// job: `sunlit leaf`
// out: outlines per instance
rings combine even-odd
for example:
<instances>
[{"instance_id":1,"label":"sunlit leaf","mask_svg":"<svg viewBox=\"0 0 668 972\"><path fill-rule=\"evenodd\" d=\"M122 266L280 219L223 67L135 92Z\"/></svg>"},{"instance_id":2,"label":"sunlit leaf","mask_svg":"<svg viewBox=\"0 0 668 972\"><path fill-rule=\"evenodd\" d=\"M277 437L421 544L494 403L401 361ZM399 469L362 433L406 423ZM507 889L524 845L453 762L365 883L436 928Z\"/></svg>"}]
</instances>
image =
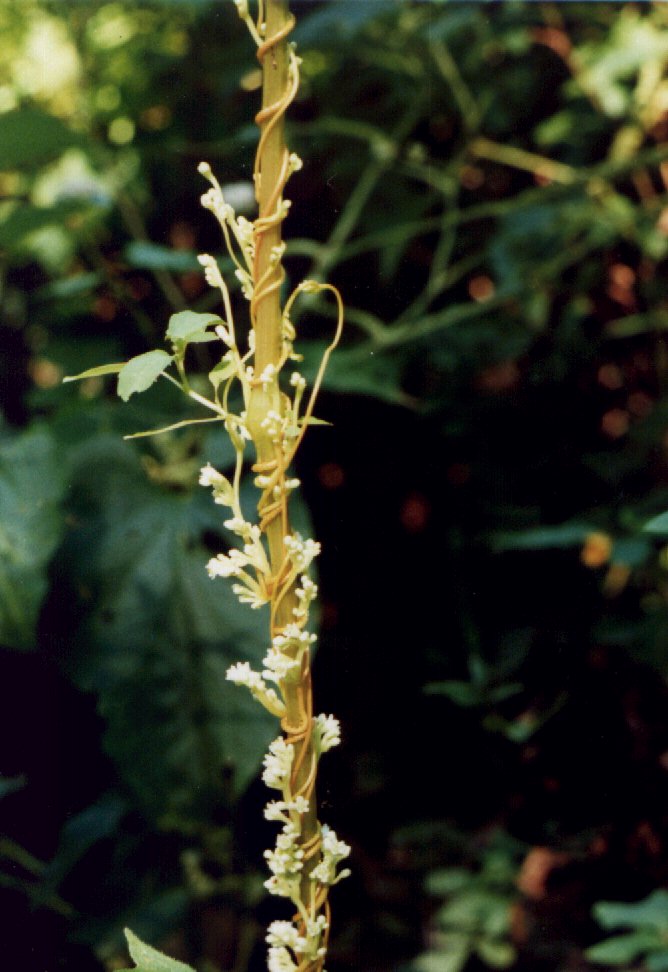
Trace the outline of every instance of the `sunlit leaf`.
<instances>
[{"instance_id":1,"label":"sunlit leaf","mask_svg":"<svg viewBox=\"0 0 668 972\"><path fill-rule=\"evenodd\" d=\"M137 964L133 970L124 970L124 972L195 972L190 966L169 957L144 943L127 928L125 933L131 958Z\"/></svg>"},{"instance_id":2,"label":"sunlit leaf","mask_svg":"<svg viewBox=\"0 0 668 972\"><path fill-rule=\"evenodd\" d=\"M103 376L111 374L118 374L126 364L122 362L97 366L89 369L76 375L63 377L63 382L71 382L93 377Z\"/></svg>"},{"instance_id":3,"label":"sunlit leaf","mask_svg":"<svg viewBox=\"0 0 668 972\"><path fill-rule=\"evenodd\" d=\"M212 314L197 313L189 310L185 310L172 315L165 336L173 341L184 341L188 342L194 340L194 336L204 332L209 325L216 324L222 324L222 320L218 315Z\"/></svg>"},{"instance_id":4,"label":"sunlit leaf","mask_svg":"<svg viewBox=\"0 0 668 972\"><path fill-rule=\"evenodd\" d=\"M118 385L118 395L127 402L132 394L142 392L150 387L164 370L172 362L172 356L161 350L153 350L133 358L124 365L119 372Z\"/></svg>"}]
</instances>

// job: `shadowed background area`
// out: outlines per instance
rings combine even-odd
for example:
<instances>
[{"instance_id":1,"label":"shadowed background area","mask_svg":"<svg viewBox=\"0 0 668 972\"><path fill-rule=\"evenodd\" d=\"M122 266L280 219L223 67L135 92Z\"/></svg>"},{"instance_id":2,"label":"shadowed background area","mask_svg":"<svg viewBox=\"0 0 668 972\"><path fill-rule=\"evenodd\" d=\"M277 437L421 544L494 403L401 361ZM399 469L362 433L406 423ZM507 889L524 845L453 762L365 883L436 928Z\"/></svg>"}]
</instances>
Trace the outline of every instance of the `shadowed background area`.
<instances>
[{"instance_id":1,"label":"shadowed background area","mask_svg":"<svg viewBox=\"0 0 668 972\"><path fill-rule=\"evenodd\" d=\"M474 972L491 967L536 972L584 972L604 967L668 970L668 715L666 618L668 590L668 304L668 8L665 4L487 3L335 0L293 3L304 82L289 115L288 140L306 164L291 181L286 268L292 286L309 274L338 285L348 305L347 333L327 376L317 415L333 425L310 430L297 464L304 491L294 516L303 533L321 540L319 645L314 668L318 710L340 716L345 743L323 763L322 814L353 847L353 876L334 890L330 972ZM63 385L62 377L162 346L170 313L218 309L195 257L215 252L234 283L213 218L200 207L199 161L209 161L238 213L251 213L259 74L251 44L231 2L0 0L0 654L0 886L8 967L25 972L101 972L125 967L123 926L203 972L262 972L264 928L278 906L264 897L262 851L272 841L257 771L272 728L223 676L229 663L263 658L265 618L241 607L203 565L230 542L219 510L196 480L205 461L227 468L233 453L215 426L198 426L131 443L122 436L199 415L166 382L123 405L111 375ZM331 307L312 301L297 323L308 372L332 333ZM217 360L210 344L188 351L203 383Z\"/></svg>"}]
</instances>

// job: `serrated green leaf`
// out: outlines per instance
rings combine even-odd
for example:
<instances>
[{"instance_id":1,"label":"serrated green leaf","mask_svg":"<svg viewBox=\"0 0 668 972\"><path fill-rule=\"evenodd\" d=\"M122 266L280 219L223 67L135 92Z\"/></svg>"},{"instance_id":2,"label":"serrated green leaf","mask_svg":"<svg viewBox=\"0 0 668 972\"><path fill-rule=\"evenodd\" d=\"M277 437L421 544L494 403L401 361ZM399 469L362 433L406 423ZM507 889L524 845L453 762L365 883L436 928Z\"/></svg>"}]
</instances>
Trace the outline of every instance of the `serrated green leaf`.
<instances>
[{"instance_id":1,"label":"serrated green leaf","mask_svg":"<svg viewBox=\"0 0 668 972\"><path fill-rule=\"evenodd\" d=\"M131 359L120 370L118 380L118 395L126 402L132 394L145 391L154 383L162 372L172 362L172 356L164 351L157 349L142 354Z\"/></svg>"},{"instance_id":2,"label":"serrated green leaf","mask_svg":"<svg viewBox=\"0 0 668 972\"><path fill-rule=\"evenodd\" d=\"M600 963L604 963L612 965L625 965L646 951L647 948L657 943L656 937L648 936L648 932L632 932L625 934L611 937L586 949L585 955L589 961Z\"/></svg>"},{"instance_id":3,"label":"serrated green leaf","mask_svg":"<svg viewBox=\"0 0 668 972\"><path fill-rule=\"evenodd\" d=\"M97 366L86 370L76 375L70 376L66 376L62 379L64 383L76 381L88 378L101 376L119 373L126 364L122 362L120 363L113 363Z\"/></svg>"},{"instance_id":4,"label":"serrated green leaf","mask_svg":"<svg viewBox=\"0 0 668 972\"><path fill-rule=\"evenodd\" d=\"M207 327L213 324L223 324L222 319L217 315L210 313L199 313L186 310L171 315L165 337L174 342L179 341L189 342L195 339L195 335L205 332Z\"/></svg>"},{"instance_id":5,"label":"serrated green leaf","mask_svg":"<svg viewBox=\"0 0 668 972\"><path fill-rule=\"evenodd\" d=\"M124 929L131 958L136 964L136 968L131 970L124 970L124 972L194 972L192 967L169 957L144 943L128 929Z\"/></svg>"},{"instance_id":6,"label":"serrated green leaf","mask_svg":"<svg viewBox=\"0 0 668 972\"><path fill-rule=\"evenodd\" d=\"M600 901L594 905L594 915L599 924L605 929L624 928L649 928L664 932L668 931L668 891L659 888L640 901L628 903Z\"/></svg>"}]
</instances>

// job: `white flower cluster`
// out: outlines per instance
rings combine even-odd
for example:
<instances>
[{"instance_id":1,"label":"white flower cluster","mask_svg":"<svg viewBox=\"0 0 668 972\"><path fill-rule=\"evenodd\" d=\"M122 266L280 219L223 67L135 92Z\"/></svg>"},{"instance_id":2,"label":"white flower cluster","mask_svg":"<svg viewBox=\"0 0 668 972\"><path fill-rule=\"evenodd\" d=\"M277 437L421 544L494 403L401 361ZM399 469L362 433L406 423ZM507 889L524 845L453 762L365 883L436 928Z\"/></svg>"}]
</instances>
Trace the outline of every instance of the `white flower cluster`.
<instances>
[{"instance_id":1,"label":"white flower cluster","mask_svg":"<svg viewBox=\"0 0 668 972\"><path fill-rule=\"evenodd\" d=\"M286 743L284 737L280 736L270 744L268 752L265 756L263 763L265 768L262 776L263 780L268 787L284 791L289 788L291 768L294 756L294 746L290 743Z\"/></svg>"},{"instance_id":2,"label":"white flower cluster","mask_svg":"<svg viewBox=\"0 0 668 972\"><path fill-rule=\"evenodd\" d=\"M319 756L340 744L341 738L340 722L332 715L319 714L314 720L313 729L313 739L316 752Z\"/></svg>"},{"instance_id":3,"label":"white flower cluster","mask_svg":"<svg viewBox=\"0 0 668 972\"><path fill-rule=\"evenodd\" d=\"M200 470L199 484L203 486L212 488L214 501L217 504L232 507L234 504L234 491L232 485L229 480L208 463Z\"/></svg>"},{"instance_id":4,"label":"white flower cluster","mask_svg":"<svg viewBox=\"0 0 668 972\"><path fill-rule=\"evenodd\" d=\"M301 794L295 781L306 775L300 768L305 755L312 772L321 756L341 742L340 722L332 715L320 714L312 722L311 735L290 743L290 735L276 737L264 758L262 778L268 788L279 791L279 798L268 802L264 812L266 819L280 824L274 848L264 851L271 877L264 883L270 893L290 900L297 910L294 921L274 921L267 932L268 972L299 972L312 962L323 963L328 929L322 891L350 873L338 867L351 850L328 826L321 826L319 844L314 836L314 807L309 806L311 772ZM243 661L231 666L225 675L230 682L243 686L277 719L286 719L294 683L299 681L316 636L307 630L310 608L319 591L307 572L320 551L320 544L295 532L284 537L285 563L277 570L270 564L261 527L244 519L239 496L239 482L245 441L251 439L244 410L237 416L227 412L229 381L222 396L212 406L222 417L238 458L233 483L208 463L201 471L199 482L212 490L214 502L231 510L224 526L240 540L239 545L208 560L208 576L234 578L232 589L240 601L256 609L271 600L273 609L291 591L293 620L276 630L259 672ZM280 402L266 413L260 424L264 436L288 467L303 433L305 417L312 414L313 400L300 417L307 382L297 370L290 375L291 397L279 387L279 372L288 360L300 361L302 357L294 352L295 328L289 313L298 293L318 293L324 286L311 280L300 284L286 303L281 322L282 359L258 369L255 357L255 331L250 327L247 352L242 355L237 346L229 294L216 259L208 253L198 257L208 284L222 292L226 319L216 327L216 334L227 348L222 365L216 368L215 393L225 380L236 375L242 387L245 409L249 408L255 388ZM277 191L275 212L254 223L236 214L207 163L202 162L198 169L211 185L200 201L218 220L244 296L251 301L254 293L256 244L266 225L275 225L288 214L290 203ZM262 466L254 481L257 488L264 491L263 503L281 504L301 484L297 478L287 478L280 467ZM247 0L233 0L257 43L262 45L267 27L251 18ZM282 242L269 251L269 269L279 269L286 247ZM297 84L299 60L290 50L289 85ZM303 166L295 153L288 157L286 178Z\"/></svg>"},{"instance_id":5,"label":"white flower cluster","mask_svg":"<svg viewBox=\"0 0 668 972\"><path fill-rule=\"evenodd\" d=\"M299 900L299 890L304 860L304 852L299 845L300 829L297 824L290 822L284 825L276 840L275 849L263 852L272 876L265 882L265 886L271 894L293 900Z\"/></svg>"},{"instance_id":6,"label":"white flower cluster","mask_svg":"<svg viewBox=\"0 0 668 972\"><path fill-rule=\"evenodd\" d=\"M286 549L287 555L296 570L301 573L305 572L315 558L321 551L321 547L319 543L309 538L305 540L296 532L294 535L285 537L284 542Z\"/></svg>"},{"instance_id":7,"label":"white flower cluster","mask_svg":"<svg viewBox=\"0 0 668 972\"><path fill-rule=\"evenodd\" d=\"M322 838L321 859L310 875L311 880L316 881L323 885L332 886L351 874L348 868L337 872L338 864L350 855L351 849L349 845L337 838L336 832L323 824L322 831Z\"/></svg>"},{"instance_id":8,"label":"white flower cluster","mask_svg":"<svg viewBox=\"0 0 668 972\"><path fill-rule=\"evenodd\" d=\"M252 695L269 711L278 718L282 718L285 713L285 705L278 697L274 689L268 687L260 674L251 669L248 662L239 662L229 668L226 674L226 679L237 685L242 685L248 688Z\"/></svg>"}]
</instances>

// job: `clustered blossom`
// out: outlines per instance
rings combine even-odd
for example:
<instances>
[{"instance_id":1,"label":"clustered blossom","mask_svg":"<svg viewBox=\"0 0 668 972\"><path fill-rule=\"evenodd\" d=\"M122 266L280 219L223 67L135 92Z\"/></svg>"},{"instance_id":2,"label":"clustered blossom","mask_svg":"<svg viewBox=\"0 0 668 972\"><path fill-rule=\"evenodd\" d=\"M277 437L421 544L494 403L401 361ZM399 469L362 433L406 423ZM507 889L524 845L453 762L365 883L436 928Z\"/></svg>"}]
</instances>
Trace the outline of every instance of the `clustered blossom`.
<instances>
[{"instance_id":1,"label":"clustered blossom","mask_svg":"<svg viewBox=\"0 0 668 972\"><path fill-rule=\"evenodd\" d=\"M265 768L262 776L263 780L268 787L284 791L289 786L292 763L294 755L294 746L290 743L286 743L284 737L280 736L270 744L268 752L265 756L263 763Z\"/></svg>"},{"instance_id":2,"label":"clustered blossom","mask_svg":"<svg viewBox=\"0 0 668 972\"><path fill-rule=\"evenodd\" d=\"M296 570L301 573L307 570L314 559L320 553L321 545L317 542L309 538L304 541L298 533L284 538L287 555Z\"/></svg>"},{"instance_id":3,"label":"clustered blossom","mask_svg":"<svg viewBox=\"0 0 668 972\"><path fill-rule=\"evenodd\" d=\"M340 722L332 715L319 714L315 719L313 728L314 744L319 755L326 752L340 744L341 738Z\"/></svg>"}]
</instances>

